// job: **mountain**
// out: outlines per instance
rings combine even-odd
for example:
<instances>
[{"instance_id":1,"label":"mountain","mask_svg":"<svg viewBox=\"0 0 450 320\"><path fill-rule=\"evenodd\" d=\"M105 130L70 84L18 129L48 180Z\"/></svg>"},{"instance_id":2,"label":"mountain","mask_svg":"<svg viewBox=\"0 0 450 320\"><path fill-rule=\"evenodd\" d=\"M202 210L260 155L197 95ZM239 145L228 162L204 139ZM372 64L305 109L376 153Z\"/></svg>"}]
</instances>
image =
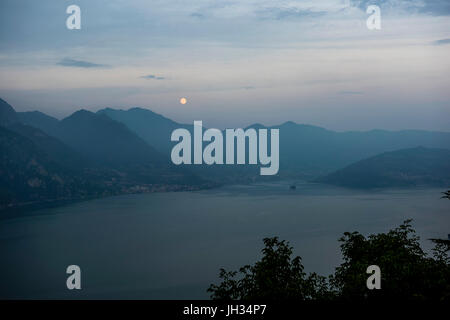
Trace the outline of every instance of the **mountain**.
<instances>
[{"instance_id":1,"label":"mountain","mask_svg":"<svg viewBox=\"0 0 450 320\"><path fill-rule=\"evenodd\" d=\"M105 188L91 180L83 177L78 172L63 166L58 162L53 160L51 156L41 149L31 140L17 133L0 126L0 209L6 207L31 203L68 199L79 199L88 196L96 196L102 194Z\"/></svg>"},{"instance_id":2,"label":"mountain","mask_svg":"<svg viewBox=\"0 0 450 320\"><path fill-rule=\"evenodd\" d=\"M450 150L419 147L387 152L357 162L315 181L325 183L354 188L373 188L396 187L433 186L446 188L450 186Z\"/></svg>"},{"instance_id":3,"label":"mountain","mask_svg":"<svg viewBox=\"0 0 450 320\"><path fill-rule=\"evenodd\" d=\"M0 150L1 154L0 173L0 208L35 203L62 200L75 200L115 194L195 189L210 185L197 176L180 167L176 167L124 125L111 119L107 116L81 110L60 121L39 112L16 113L10 105L0 100Z\"/></svg>"},{"instance_id":4,"label":"mountain","mask_svg":"<svg viewBox=\"0 0 450 320\"><path fill-rule=\"evenodd\" d=\"M335 132L318 127L287 122L279 126L280 132L280 167L292 171L310 172L314 174L326 174L355 162L384 152L421 146L432 148L441 148L450 149L450 133L442 132L414 131L393 131L375 130L364 132Z\"/></svg>"},{"instance_id":5,"label":"mountain","mask_svg":"<svg viewBox=\"0 0 450 320\"><path fill-rule=\"evenodd\" d=\"M18 113L7 103L3 100L0 99L0 111L1 115L0 120L1 124L4 128L16 133L21 136L26 138L34 143L35 147L48 156L54 162L64 167L69 168L74 171L78 170L82 166L87 165L86 160L71 148L56 138L51 136L39 129L26 124L27 122L22 120L24 115L32 115L38 119L52 119L57 122L59 121L40 112L32 112Z\"/></svg>"},{"instance_id":6,"label":"mountain","mask_svg":"<svg viewBox=\"0 0 450 320\"><path fill-rule=\"evenodd\" d=\"M109 108L98 110L97 114L106 115L110 118L126 125L131 130L143 139L150 145L156 148L160 152L167 157L170 157L170 152L172 148L172 144L170 140L171 133L176 129L181 128L185 128L191 130L193 124L189 125L180 124L151 111L147 109L139 108L132 108L128 110L117 110Z\"/></svg>"},{"instance_id":7,"label":"mountain","mask_svg":"<svg viewBox=\"0 0 450 320\"><path fill-rule=\"evenodd\" d=\"M7 102L0 98L0 126L3 126L12 124L18 122L18 118L13 108Z\"/></svg>"},{"instance_id":8,"label":"mountain","mask_svg":"<svg viewBox=\"0 0 450 320\"><path fill-rule=\"evenodd\" d=\"M39 148L48 155L51 155L52 161L56 162L63 166L75 171L81 168L89 165L89 161L71 148L59 140L53 137L48 135L41 130L21 123L16 123L5 127L8 129L30 140Z\"/></svg>"},{"instance_id":9,"label":"mountain","mask_svg":"<svg viewBox=\"0 0 450 320\"><path fill-rule=\"evenodd\" d=\"M308 178L317 177L334 171L355 162L383 152L422 146L432 148L443 148L450 149L450 132L434 132L414 130L396 131L375 130L363 132L352 131L346 132L336 132L312 125L298 124L290 121L277 126L267 127L260 124L254 124L247 128L266 129L276 128L280 130L280 169L279 176L286 177L294 176ZM148 110L140 108L133 108L126 111L108 108L97 112L104 114L117 121L121 122L164 155L170 158L170 151L174 144L170 139L171 132L178 128L186 128L192 131L192 124L180 124ZM236 173L235 177L242 177L254 175L256 171L250 166L227 168L216 167L208 168L195 166L192 170L202 172L206 170L208 175L217 176L218 179L226 179L231 174Z\"/></svg>"},{"instance_id":10,"label":"mountain","mask_svg":"<svg viewBox=\"0 0 450 320\"><path fill-rule=\"evenodd\" d=\"M185 128L193 134L193 124L181 124L174 121L147 109L139 108L132 108L128 110L118 110L110 108L98 110L97 114L105 115L124 124L131 130L153 147L165 157L169 163L171 151L176 142L172 142L170 138L173 131L179 128ZM218 183L247 183L255 181L259 176L259 167L246 165L236 166L220 165L222 166L194 165L189 166L182 166L179 168L188 168L190 172L203 178L203 179L215 181Z\"/></svg>"},{"instance_id":11,"label":"mountain","mask_svg":"<svg viewBox=\"0 0 450 320\"><path fill-rule=\"evenodd\" d=\"M257 129L280 129L280 170L277 178L294 178L313 179L327 174L361 160L386 152L422 146L429 148L450 149L450 133L413 130L396 131L374 130L362 132L356 131L338 132L315 126L303 124L298 124L291 121L279 125L269 127L259 124L255 124L249 127ZM181 124L146 109L134 108L127 110L119 110L108 108L96 112L98 117L102 116L122 124L130 131L154 148L155 152L160 154L164 162L170 163L170 153L175 142L170 141L171 132L178 128L185 128L192 131L192 124ZM256 179L273 179L277 177L262 177L258 174L259 166L244 165L240 166L222 166L192 165L182 167L204 178L224 183L250 182ZM96 129L104 126L91 125L97 128L83 138L83 142L77 143L73 139L78 139L76 129L82 124L77 124L67 138L63 132L54 129L56 119L49 119L37 114L27 114L27 123L59 138L75 149L91 155L96 152L97 147L87 152L79 147L86 147L86 142L98 133ZM107 136L92 145L101 147L108 142ZM91 113L83 111L89 117L98 119ZM115 158L114 150L110 150L111 158ZM66 122L67 118L60 122ZM126 131L123 127L120 131Z\"/></svg>"},{"instance_id":12,"label":"mountain","mask_svg":"<svg viewBox=\"0 0 450 320\"><path fill-rule=\"evenodd\" d=\"M118 122L103 114L98 114L84 110L80 110L60 121L56 119L39 112L35 112L19 113L19 119L25 123L42 130L48 134L57 138L97 165L111 167L145 163L155 166L160 165L166 162L162 155L122 123Z\"/></svg>"},{"instance_id":13,"label":"mountain","mask_svg":"<svg viewBox=\"0 0 450 320\"><path fill-rule=\"evenodd\" d=\"M28 112L16 112L19 121L24 124L43 130L50 133L55 134L57 131L59 123L59 120L53 117L49 116L44 113L37 111L32 111Z\"/></svg>"},{"instance_id":14,"label":"mountain","mask_svg":"<svg viewBox=\"0 0 450 320\"><path fill-rule=\"evenodd\" d=\"M113 193L111 188L105 187L103 181L91 176L87 177L84 172L84 167L87 163L84 158L62 142L55 138L48 135L41 130L21 123L20 118L13 108L3 100L0 101L0 208L34 203L74 199L79 199Z\"/></svg>"},{"instance_id":15,"label":"mountain","mask_svg":"<svg viewBox=\"0 0 450 320\"><path fill-rule=\"evenodd\" d=\"M55 133L58 138L88 159L93 162L96 167L107 168L119 173L125 180L148 184L174 184L196 186L205 182L184 168L177 167L122 123L116 121L103 114L97 114L83 109L60 121Z\"/></svg>"},{"instance_id":16,"label":"mountain","mask_svg":"<svg viewBox=\"0 0 450 320\"><path fill-rule=\"evenodd\" d=\"M108 166L138 164L144 163L155 165L164 163L161 155L144 141L131 131L123 124L113 120L104 115L99 115L85 110L81 110L60 121L58 131L58 138L82 154L99 164Z\"/></svg>"}]
</instances>

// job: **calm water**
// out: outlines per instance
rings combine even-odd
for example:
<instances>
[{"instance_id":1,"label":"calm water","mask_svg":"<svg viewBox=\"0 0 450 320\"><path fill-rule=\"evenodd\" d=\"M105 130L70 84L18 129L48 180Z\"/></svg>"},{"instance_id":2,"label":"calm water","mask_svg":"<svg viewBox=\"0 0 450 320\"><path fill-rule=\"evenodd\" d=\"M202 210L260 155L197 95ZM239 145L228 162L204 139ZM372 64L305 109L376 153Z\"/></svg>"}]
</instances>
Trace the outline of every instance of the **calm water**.
<instances>
[{"instance_id":1,"label":"calm water","mask_svg":"<svg viewBox=\"0 0 450 320\"><path fill-rule=\"evenodd\" d=\"M276 235L294 245L296 255L300 255L307 270L329 275L340 262L339 239L343 232L357 230L365 234L388 231L408 218L413 218L415 227L422 239L424 247L429 248L430 244L426 239L432 237L446 237L450 230L450 201L439 198L441 190L393 190L378 192L357 192L333 187L302 183L293 191L289 190L289 182L282 183L224 187L219 189L197 192L167 193L119 196L35 211L32 216L0 221L0 298L208 298L206 290L210 283L216 281L219 268L234 269L259 259L263 238ZM72 264L80 265L82 272L82 291L67 291L65 268Z\"/></svg>"}]
</instances>

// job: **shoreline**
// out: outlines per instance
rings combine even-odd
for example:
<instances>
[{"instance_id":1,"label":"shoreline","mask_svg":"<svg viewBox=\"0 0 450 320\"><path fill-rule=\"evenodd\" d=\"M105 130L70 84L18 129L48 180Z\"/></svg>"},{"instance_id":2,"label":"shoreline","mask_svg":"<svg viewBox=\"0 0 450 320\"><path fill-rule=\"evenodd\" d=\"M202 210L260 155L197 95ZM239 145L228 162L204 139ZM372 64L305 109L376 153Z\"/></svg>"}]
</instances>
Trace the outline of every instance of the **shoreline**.
<instances>
[{"instance_id":1,"label":"shoreline","mask_svg":"<svg viewBox=\"0 0 450 320\"><path fill-rule=\"evenodd\" d=\"M66 199L62 198L58 199L48 199L39 201L27 202L23 202L12 206L0 207L0 220L6 220L29 216L32 216L34 211L42 209L61 207L68 204L77 203L93 200L125 195L159 193L178 192L182 192L206 190L216 188L223 185L211 183L199 186L176 185L172 186L168 185L162 185L151 190L152 191L138 192L119 192L115 194L100 195L94 196L96 195L79 198L70 198Z\"/></svg>"}]
</instances>

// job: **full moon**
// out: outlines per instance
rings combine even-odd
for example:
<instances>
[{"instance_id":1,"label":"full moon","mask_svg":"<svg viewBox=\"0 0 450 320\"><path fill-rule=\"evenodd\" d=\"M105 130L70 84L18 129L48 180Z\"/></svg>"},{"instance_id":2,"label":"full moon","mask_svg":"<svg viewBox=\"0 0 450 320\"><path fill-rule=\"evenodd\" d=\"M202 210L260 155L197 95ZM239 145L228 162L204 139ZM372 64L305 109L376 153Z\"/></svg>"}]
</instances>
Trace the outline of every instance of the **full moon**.
<instances>
[{"instance_id":1,"label":"full moon","mask_svg":"<svg viewBox=\"0 0 450 320\"><path fill-rule=\"evenodd\" d=\"M181 98L180 101L180 103L184 105L185 104L187 103L187 99L185 98Z\"/></svg>"}]
</instances>

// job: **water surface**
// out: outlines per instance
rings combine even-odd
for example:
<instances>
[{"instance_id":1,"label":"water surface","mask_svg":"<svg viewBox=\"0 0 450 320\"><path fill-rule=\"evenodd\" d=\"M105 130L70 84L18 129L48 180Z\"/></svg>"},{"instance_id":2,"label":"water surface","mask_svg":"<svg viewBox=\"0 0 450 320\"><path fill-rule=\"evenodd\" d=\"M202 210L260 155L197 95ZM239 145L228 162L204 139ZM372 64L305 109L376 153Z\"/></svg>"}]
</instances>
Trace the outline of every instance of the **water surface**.
<instances>
[{"instance_id":1,"label":"water surface","mask_svg":"<svg viewBox=\"0 0 450 320\"><path fill-rule=\"evenodd\" d=\"M229 186L218 189L194 192L161 193L119 196L71 204L55 208L41 209L21 218L0 220L0 298L128 298L161 299L208 298L206 290L210 283L216 281L219 268L233 269L255 262L260 256L263 237L276 236L288 240L302 259L307 271L315 271L324 275L329 275L340 262L340 255L338 239L346 231L359 231L364 234L387 231L411 217L425 248L430 248L429 238L446 238L450 230L450 202L440 198L442 190L430 189L416 190L357 191L334 187L297 182L297 190L289 190L290 181L246 186ZM72 264L80 265L82 272L82 291L66 290L66 267Z\"/></svg>"}]
</instances>

